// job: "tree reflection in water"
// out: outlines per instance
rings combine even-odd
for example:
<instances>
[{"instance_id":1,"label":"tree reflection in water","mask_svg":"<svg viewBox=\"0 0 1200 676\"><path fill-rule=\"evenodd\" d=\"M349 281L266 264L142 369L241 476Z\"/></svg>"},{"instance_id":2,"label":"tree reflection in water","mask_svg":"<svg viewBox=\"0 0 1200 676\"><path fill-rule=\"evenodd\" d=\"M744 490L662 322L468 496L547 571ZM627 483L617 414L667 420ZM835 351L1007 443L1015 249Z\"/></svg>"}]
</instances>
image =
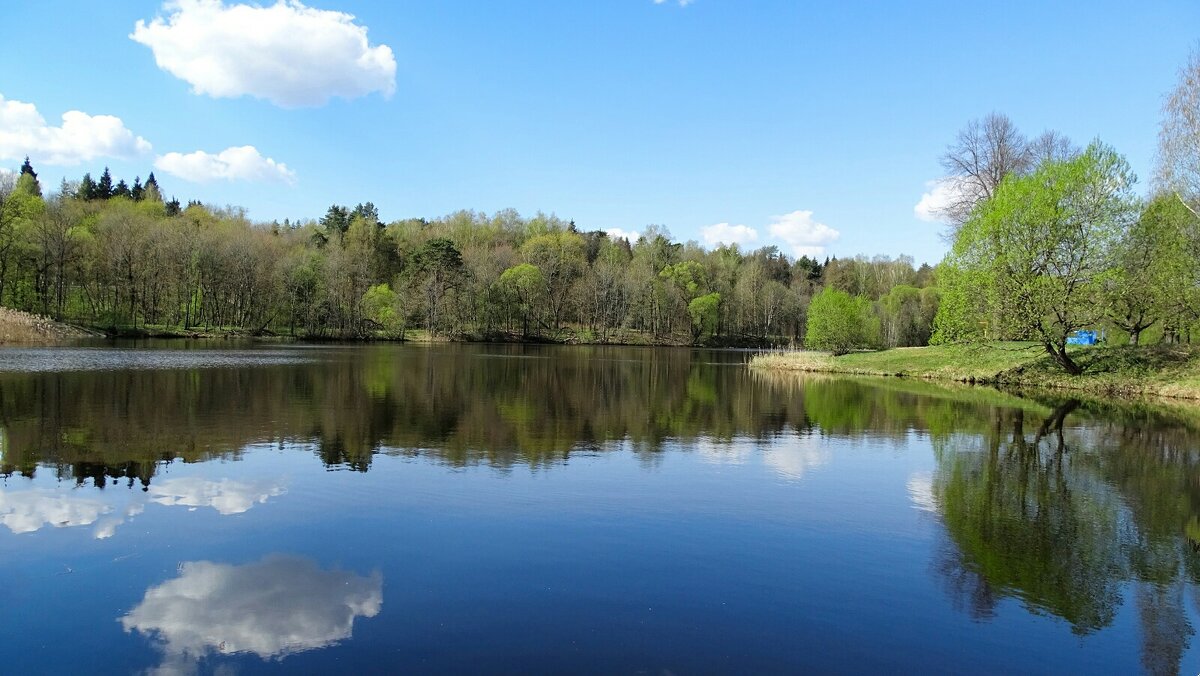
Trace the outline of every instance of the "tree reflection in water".
<instances>
[{"instance_id":1,"label":"tree reflection in water","mask_svg":"<svg viewBox=\"0 0 1200 676\"><path fill-rule=\"evenodd\" d=\"M1187 615L1200 575L1200 415L1152 406L1008 394L984 388L948 388L900 379L874 380L750 373L741 365L742 355L684 350L587 347L565 349L524 346L398 348L383 346L326 349L315 358L247 367L0 374L0 473L25 477L44 472L101 488L120 482L163 504L202 505L230 514L282 492L279 486L252 486L219 500L211 487L169 484L156 475L165 463L239 458L251 444L268 444L313 454L328 466L368 472L378 454L421 456L452 466L552 467L573 453L623 448L652 463L668 440L713 462L732 462L761 455L765 467L794 479L831 458L827 438L882 440L904 451L929 441L937 464L933 473L906 478L914 506L935 515L946 538L934 569L959 605L981 621L997 614L1004 599L1015 599L1034 612L1060 618L1081 636L1109 627L1122 604L1134 604L1142 627L1143 663L1153 673L1173 672L1194 634ZM58 505L31 494L28 501L0 497L0 522L17 531L53 523L96 523L112 514L93 504Z\"/></svg>"}]
</instances>

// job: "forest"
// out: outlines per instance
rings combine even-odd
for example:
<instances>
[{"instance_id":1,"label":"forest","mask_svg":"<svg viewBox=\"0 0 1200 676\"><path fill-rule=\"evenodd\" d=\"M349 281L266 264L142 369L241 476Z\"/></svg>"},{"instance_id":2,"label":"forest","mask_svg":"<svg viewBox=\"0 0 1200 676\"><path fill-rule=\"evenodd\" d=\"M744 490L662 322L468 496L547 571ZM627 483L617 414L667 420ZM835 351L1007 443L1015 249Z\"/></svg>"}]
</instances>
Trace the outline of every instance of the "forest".
<instances>
[{"instance_id":1,"label":"forest","mask_svg":"<svg viewBox=\"0 0 1200 676\"><path fill-rule=\"evenodd\" d=\"M333 205L319 220L252 223L241 210L164 199L156 177L115 182L106 168L98 181L87 175L45 194L29 161L0 193L0 304L118 333L143 331L226 332L318 338L403 338L600 343L742 345L802 344L810 299L826 285L869 300L878 318L880 345L924 345L931 334L937 307L934 269L908 258L792 259L771 245L750 252L728 245L709 250L693 242L674 242L666 228L651 225L635 243L542 213L526 218L511 210L487 214L464 211L433 219L412 218L384 223L375 204Z\"/></svg>"}]
</instances>

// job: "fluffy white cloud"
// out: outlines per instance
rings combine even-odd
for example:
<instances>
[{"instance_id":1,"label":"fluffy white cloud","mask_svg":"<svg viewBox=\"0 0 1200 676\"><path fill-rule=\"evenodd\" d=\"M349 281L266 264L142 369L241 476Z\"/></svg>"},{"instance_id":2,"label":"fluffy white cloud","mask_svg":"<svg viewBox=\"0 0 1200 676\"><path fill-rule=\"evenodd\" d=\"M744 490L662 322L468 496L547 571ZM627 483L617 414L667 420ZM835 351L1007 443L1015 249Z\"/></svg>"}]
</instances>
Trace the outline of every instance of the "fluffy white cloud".
<instances>
[{"instance_id":1,"label":"fluffy white cloud","mask_svg":"<svg viewBox=\"0 0 1200 676\"><path fill-rule=\"evenodd\" d=\"M979 188L970 182L958 177L944 177L936 180L925 182L926 190L919 201L914 207L914 214L918 219L933 223L947 223L947 210L954 205L960 205L966 202L974 202Z\"/></svg>"},{"instance_id":2,"label":"fluffy white cloud","mask_svg":"<svg viewBox=\"0 0 1200 676\"><path fill-rule=\"evenodd\" d=\"M179 669L215 653L247 653L270 659L330 646L351 637L355 618L377 616L382 606L382 575L361 576L338 570L321 570L312 560L290 557L272 557L256 563L233 565L200 561L181 564L179 577L148 589L141 602L120 620L126 632L135 631L155 638L164 654L164 670Z\"/></svg>"},{"instance_id":3,"label":"fluffy white cloud","mask_svg":"<svg viewBox=\"0 0 1200 676\"><path fill-rule=\"evenodd\" d=\"M620 228L609 228L604 231L612 239L625 239L632 243L636 243L640 237L640 233L632 231L627 231Z\"/></svg>"},{"instance_id":4,"label":"fluffy white cloud","mask_svg":"<svg viewBox=\"0 0 1200 676\"><path fill-rule=\"evenodd\" d=\"M33 104L14 100L7 100L0 94L0 160L22 160L26 155L36 162L57 165L74 165L101 157L132 158L151 151L151 144L127 129L120 118L107 115L92 115L76 110L63 113L61 126L50 126Z\"/></svg>"},{"instance_id":5,"label":"fluffy white cloud","mask_svg":"<svg viewBox=\"0 0 1200 676\"><path fill-rule=\"evenodd\" d=\"M112 511L112 507L99 500L77 497L44 488L10 492L0 491L0 523L16 534L35 532L46 526L52 526L57 528L92 525L102 516Z\"/></svg>"},{"instance_id":6,"label":"fluffy white cloud","mask_svg":"<svg viewBox=\"0 0 1200 676\"><path fill-rule=\"evenodd\" d=\"M840 232L813 219L813 211L799 210L787 214L774 217L768 228L770 235L791 247L794 255L821 256L824 252L825 246L838 239Z\"/></svg>"},{"instance_id":7,"label":"fluffy white cloud","mask_svg":"<svg viewBox=\"0 0 1200 676\"><path fill-rule=\"evenodd\" d=\"M701 235L708 246L713 247L723 244L737 244L741 246L748 246L757 241L759 235L755 229L745 225L732 225L728 223L718 223L701 229Z\"/></svg>"},{"instance_id":8,"label":"fluffy white cloud","mask_svg":"<svg viewBox=\"0 0 1200 676\"><path fill-rule=\"evenodd\" d=\"M309 8L297 0L279 0L273 5L226 4L223 0L171 0L164 5L165 15L148 22L138 21L129 38L152 49L158 67L191 84L194 92L218 98L248 95L264 99L284 107L324 105L331 97L354 98L378 91L390 96L395 90L396 60L387 45L369 45L366 27L355 24L353 14Z\"/></svg>"},{"instance_id":9,"label":"fluffy white cloud","mask_svg":"<svg viewBox=\"0 0 1200 676\"><path fill-rule=\"evenodd\" d=\"M253 146L232 147L215 154L199 151L186 154L171 152L157 158L155 162L156 168L188 181L203 183L218 180L273 181L291 183L295 182L295 173L284 164L264 156Z\"/></svg>"},{"instance_id":10,"label":"fluffy white cloud","mask_svg":"<svg viewBox=\"0 0 1200 676\"><path fill-rule=\"evenodd\" d=\"M150 502L167 506L210 507L223 515L242 514L257 504L265 503L271 497L279 496L287 491L281 483L266 481L236 481L228 479L212 481L196 477L185 477L162 481L149 487L148 494Z\"/></svg>"}]
</instances>

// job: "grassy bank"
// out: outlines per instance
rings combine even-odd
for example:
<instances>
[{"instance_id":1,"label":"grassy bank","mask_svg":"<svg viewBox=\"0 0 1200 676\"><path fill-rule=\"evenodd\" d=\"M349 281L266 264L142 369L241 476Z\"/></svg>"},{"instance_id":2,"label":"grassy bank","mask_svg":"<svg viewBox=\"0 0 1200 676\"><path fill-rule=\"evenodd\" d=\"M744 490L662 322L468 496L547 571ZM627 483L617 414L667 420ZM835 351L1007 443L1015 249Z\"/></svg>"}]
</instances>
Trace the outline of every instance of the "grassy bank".
<instances>
[{"instance_id":1,"label":"grassy bank","mask_svg":"<svg viewBox=\"0 0 1200 676\"><path fill-rule=\"evenodd\" d=\"M53 321L41 316L0 307L0 345L10 344L23 345L51 345L76 339L97 335L73 326Z\"/></svg>"},{"instance_id":2,"label":"grassy bank","mask_svg":"<svg viewBox=\"0 0 1200 676\"><path fill-rule=\"evenodd\" d=\"M980 345L960 345L902 348L837 356L816 352L776 352L757 355L751 361L751 367L765 369L905 377L1014 386L1075 390L1106 395L1133 396L1147 395L1179 398L1200 399L1200 350L1184 345L1136 347L1079 347L1071 355L1085 370L1079 377L1066 374L1034 343L1006 342Z\"/></svg>"}]
</instances>

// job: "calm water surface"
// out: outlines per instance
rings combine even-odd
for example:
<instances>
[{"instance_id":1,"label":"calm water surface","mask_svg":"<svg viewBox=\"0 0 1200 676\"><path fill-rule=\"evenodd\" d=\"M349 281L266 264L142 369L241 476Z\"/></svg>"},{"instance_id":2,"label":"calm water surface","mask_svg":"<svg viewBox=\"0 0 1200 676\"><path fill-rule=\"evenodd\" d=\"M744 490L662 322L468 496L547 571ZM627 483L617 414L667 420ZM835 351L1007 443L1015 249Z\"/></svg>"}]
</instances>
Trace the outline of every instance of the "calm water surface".
<instances>
[{"instance_id":1,"label":"calm water surface","mask_svg":"<svg viewBox=\"0 0 1200 676\"><path fill-rule=\"evenodd\" d=\"M623 348L210 345L173 343L95 348L0 350L0 632L4 637L3 673L515 673L572 672L661 674L822 672L1195 673L1200 670L1200 428L1189 416L1139 408L904 382L773 376L748 372L745 353Z\"/></svg>"}]
</instances>

